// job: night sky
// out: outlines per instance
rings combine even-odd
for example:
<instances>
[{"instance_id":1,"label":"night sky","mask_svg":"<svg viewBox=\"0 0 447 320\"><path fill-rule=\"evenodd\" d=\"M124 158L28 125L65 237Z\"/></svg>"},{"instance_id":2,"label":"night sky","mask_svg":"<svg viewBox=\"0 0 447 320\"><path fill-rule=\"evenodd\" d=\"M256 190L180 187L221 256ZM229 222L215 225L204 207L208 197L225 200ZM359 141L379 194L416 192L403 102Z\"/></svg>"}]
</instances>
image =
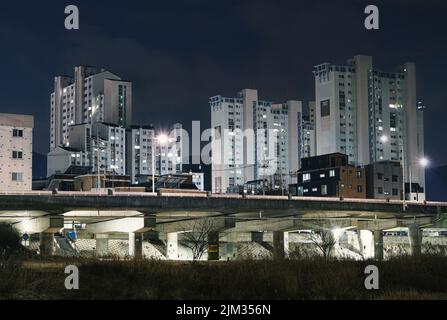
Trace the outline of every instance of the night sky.
<instances>
[{"instance_id":1,"label":"night sky","mask_svg":"<svg viewBox=\"0 0 447 320\"><path fill-rule=\"evenodd\" d=\"M293 99L306 101L314 99L313 66L323 62L345 64L347 59L356 54L373 55L376 68L389 71L406 61L416 61L418 76L418 98L428 107L425 114L426 152L433 166L447 165L446 121L447 61L447 1L412 1L408 0L366 1L244 1L218 0L186 1L40 1L10 1L3 3L0 12L1 65L0 92L0 112L26 113L35 115L35 152L46 153L48 149L49 121L49 101L55 75L64 74L72 75L74 65L97 65L103 67L133 82L135 124L153 124L166 127L175 122L181 122L188 128L192 120L200 120L203 128L208 128L210 120L208 97L218 94L233 96L242 88L258 88L261 98L278 102ZM367 31L364 27L364 9L367 4L376 4L380 10L380 31ZM78 5L80 12L80 31L67 31L64 27L64 7L71 4Z\"/></svg>"}]
</instances>

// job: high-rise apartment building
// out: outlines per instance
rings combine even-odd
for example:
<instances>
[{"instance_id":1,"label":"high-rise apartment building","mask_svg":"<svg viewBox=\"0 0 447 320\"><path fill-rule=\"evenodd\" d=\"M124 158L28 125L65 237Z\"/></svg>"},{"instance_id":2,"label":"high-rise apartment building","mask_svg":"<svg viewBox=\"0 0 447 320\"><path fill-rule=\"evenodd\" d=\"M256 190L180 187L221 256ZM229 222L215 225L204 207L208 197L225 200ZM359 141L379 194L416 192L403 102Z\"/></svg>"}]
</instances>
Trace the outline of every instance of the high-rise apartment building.
<instances>
[{"instance_id":1,"label":"high-rise apartment building","mask_svg":"<svg viewBox=\"0 0 447 320\"><path fill-rule=\"evenodd\" d=\"M34 121L33 116L27 115L8 114L0 113L0 191L28 191L32 189L32 157L33 131Z\"/></svg>"},{"instance_id":2,"label":"high-rise apartment building","mask_svg":"<svg viewBox=\"0 0 447 320\"><path fill-rule=\"evenodd\" d=\"M247 182L255 180L268 180L272 188L285 188L290 181L291 174L296 173L300 165L300 159L314 154L314 129L312 123L304 120L303 107L301 101L290 101L280 104L259 100L257 90L249 89L243 89L235 98L230 98L219 95L210 98L211 116L211 124L214 131L212 155L212 191L216 193L232 192Z\"/></svg>"},{"instance_id":3,"label":"high-rise apartment building","mask_svg":"<svg viewBox=\"0 0 447 320\"><path fill-rule=\"evenodd\" d=\"M385 160L402 162L404 166L404 175L406 184L411 180L413 184L419 184L418 192L425 188L425 178L424 169L419 163L424 156L423 108L419 107L416 95L416 69L414 63L406 63L394 72L384 72L374 68L372 57L363 55L357 55L343 66L326 63L315 66L314 70L316 93L316 101L315 120L317 136L316 146L318 155L340 152L348 155L351 163L363 165Z\"/></svg>"},{"instance_id":4,"label":"high-rise apartment building","mask_svg":"<svg viewBox=\"0 0 447 320\"><path fill-rule=\"evenodd\" d=\"M50 150L60 146L69 146L70 142L69 137L69 126L79 124L98 122L104 122L114 124L123 127L130 126L132 122L132 83L124 80L118 76L108 71L94 67L79 66L75 68L74 76L56 76L54 82L54 91L51 95L50 118Z\"/></svg>"}]
</instances>

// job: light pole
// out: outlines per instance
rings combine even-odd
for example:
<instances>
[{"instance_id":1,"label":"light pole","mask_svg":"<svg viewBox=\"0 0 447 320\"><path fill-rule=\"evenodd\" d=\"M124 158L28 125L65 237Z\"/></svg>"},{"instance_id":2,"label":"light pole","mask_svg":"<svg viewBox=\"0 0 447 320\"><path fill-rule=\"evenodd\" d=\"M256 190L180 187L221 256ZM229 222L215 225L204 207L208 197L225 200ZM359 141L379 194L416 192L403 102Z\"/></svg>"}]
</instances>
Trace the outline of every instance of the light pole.
<instances>
[{"instance_id":1,"label":"light pole","mask_svg":"<svg viewBox=\"0 0 447 320\"><path fill-rule=\"evenodd\" d=\"M168 136L165 134L161 134L157 137L155 137L155 131L154 134L152 141L152 147L151 145L152 151L152 192L154 195L155 191L155 146L154 141L157 141L158 145L161 147L167 144L169 140ZM161 174L161 162L160 164L160 176ZM160 153L160 158L161 156L161 151Z\"/></svg>"},{"instance_id":2,"label":"light pole","mask_svg":"<svg viewBox=\"0 0 447 320\"><path fill-rule=\"evenodd\" d=\"M155 191L155 159L154 140L156 139L155 136L155 131L154 134L152 137L151 141L152 141L151 145L151 149L152 167L152 192L154 195Z\"/></svg>"}]
</instances>

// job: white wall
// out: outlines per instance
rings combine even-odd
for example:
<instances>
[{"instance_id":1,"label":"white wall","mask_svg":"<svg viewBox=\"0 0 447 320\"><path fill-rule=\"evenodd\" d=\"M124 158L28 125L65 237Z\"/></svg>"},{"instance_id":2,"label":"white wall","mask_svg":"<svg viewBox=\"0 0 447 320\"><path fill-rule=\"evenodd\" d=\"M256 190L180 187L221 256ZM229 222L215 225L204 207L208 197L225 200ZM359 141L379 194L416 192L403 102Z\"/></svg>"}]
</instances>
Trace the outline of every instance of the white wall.
<instances>
[{"instance_id":1,"label":"white wall","mask_svg":"<svg viewBox=\"0 0 447 320\"><path fill-rule=\"evenodd\" d=\"M28 191L32 189L32 159L33 121L33 117L24 115L0 114L0 191ZM22 173L22 181L12 181L12 173ZM23 130L23 137L13 137L13 129L18 129ZM22 159L13 159L12 155L13 151L18 151L22 152Z\"/></svg>"}]
</instances>

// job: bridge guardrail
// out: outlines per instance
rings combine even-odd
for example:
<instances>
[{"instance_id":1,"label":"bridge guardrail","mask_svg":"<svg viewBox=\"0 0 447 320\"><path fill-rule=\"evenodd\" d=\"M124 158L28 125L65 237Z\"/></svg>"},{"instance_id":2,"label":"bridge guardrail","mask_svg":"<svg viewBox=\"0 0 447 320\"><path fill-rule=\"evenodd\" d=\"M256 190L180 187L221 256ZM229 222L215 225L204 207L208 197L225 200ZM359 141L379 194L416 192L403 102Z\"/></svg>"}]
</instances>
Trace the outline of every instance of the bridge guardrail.
<instances>
[{"instance_id":1,"label":"bridge guardrail","mask_svg":"<svg viewBox=\"0 0 447 320\"><path fill-rule=\"evenodd\" d=\"M0 192L0 196L5 195L28 196L47 196L60 197L58 196L89 197L97 196L106 197L120 196L131 197L161 197L158 195L150 192L116 192L112 195L109 195L105 190L100 192L96 191L92 192L64 191L60 191L56 194L52 194L52 191L34 191L10 192L4 191ZM309 201L340 202L341 200L336 197L313 197L293 196L289 198L288 196L254 195L247 195L244 199L259 200L279 200L302 201ZM177 192L173 193L169 192L165 192L160 196L163 197L188 197L232 199L243 199L244 197L238 194L212 194L208 196L205 192L201 193L187 193ZM373 199L344 198L342 202L363 203L376 203L381 204L385 203L392 204L403 204L402 200ZM418 201L406 201L407 205L447 206L447 202L431 201L427 201L426 203Z\"/></svg>"}]
</instances>

